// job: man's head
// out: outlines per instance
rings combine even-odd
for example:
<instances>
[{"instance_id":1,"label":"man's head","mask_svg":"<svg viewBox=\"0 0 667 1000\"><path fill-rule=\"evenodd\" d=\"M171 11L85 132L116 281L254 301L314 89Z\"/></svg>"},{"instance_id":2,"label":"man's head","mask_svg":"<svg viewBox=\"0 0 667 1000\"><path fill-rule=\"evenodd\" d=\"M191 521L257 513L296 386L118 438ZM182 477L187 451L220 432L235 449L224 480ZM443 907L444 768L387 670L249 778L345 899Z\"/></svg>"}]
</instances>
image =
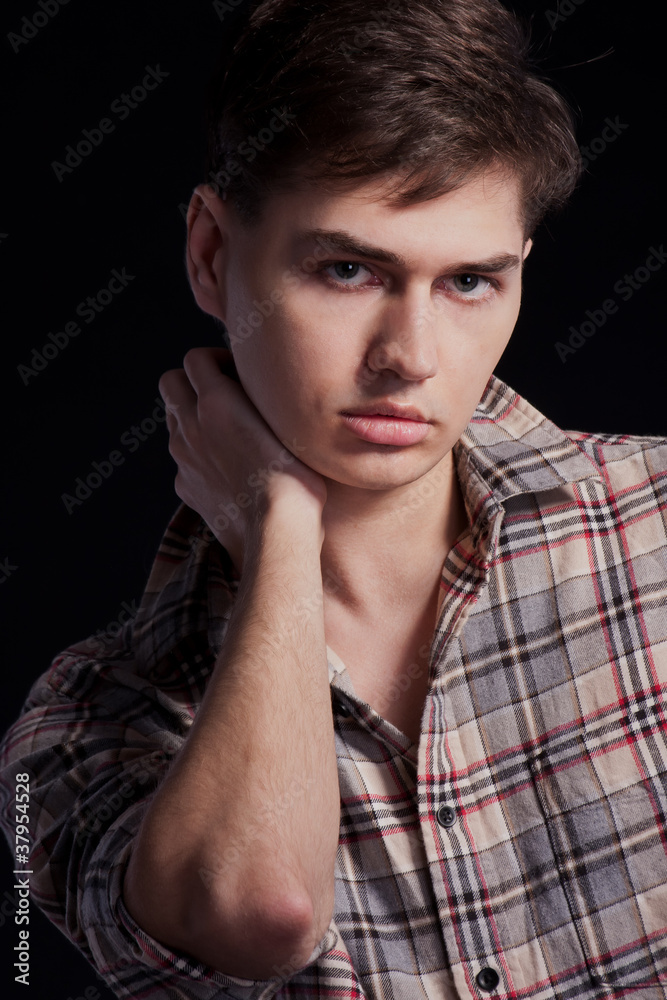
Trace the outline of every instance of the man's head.
<instances>
[{"instance_id":1,"label":"man's head","mask_svg":"<svg viewBox=\"0 0 667 1000\"><path fill-rule=\"evenodd\" d=\"M249 224L258 220L268 195L308 179L328 188L375 177L391 177L397 203L408 205L445 193L496 164L519 177L524 231L528 238L546 211L563 203L572 191L581 166L568 108L554 90L531 72L527 59L527 39L517 20L496 0L291 0L262 0L254 6L231 54L221 66L210 92L207 174L221 194L233 198L241 217Z\"/></svg>"},{"instance_id":2,"label":"man's head","mask_svg":"<svg viewBox=\"0 0 667 1000\"><path fill-rule=\"evenodd\" d=\"M529 235L541 213L567 195L576 180L578 156L565 108L554 92L524 71L515 21L494 0L436 0L385 7L374 0L317 0L305 6L288 0L263 0L252 15L218 93L209 163L218 185L200 187L192 198L188 220L188 273L198 305L227 326L238 374L246 393L279 439L307 464L333 482L367 490L392 490L412 483L451 460L451 449L465 428L512 333L520 306L522 261L530 248ZM391 409L420 418L413 427L397 419L392 444Z\"/></svg>"}]
</instances>

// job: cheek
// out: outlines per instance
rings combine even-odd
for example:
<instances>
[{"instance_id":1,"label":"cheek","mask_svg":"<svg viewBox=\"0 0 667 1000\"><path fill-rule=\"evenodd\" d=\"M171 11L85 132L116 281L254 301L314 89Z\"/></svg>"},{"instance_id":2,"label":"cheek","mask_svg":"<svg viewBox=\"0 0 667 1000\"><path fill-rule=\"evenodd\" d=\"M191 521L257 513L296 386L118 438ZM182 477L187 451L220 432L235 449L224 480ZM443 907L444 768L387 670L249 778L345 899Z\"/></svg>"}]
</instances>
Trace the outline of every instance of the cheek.
<instances>
[{"instance_id":1,"label":"cheek","mask_svg":"<svg viewBox=\"0 0 667 1000\"><path fill-rule=\"evenodd\" d=\"M518 315L518 302L513 301L500 311L479 309L479 316L474 316L456 330L455 336L446 343L441 356L441 368L449 397L460 412L469 409L471 414L482 395L485 387L508 343Z\"/></svg>"},{"instance_id":2,"label":"cheek","mask_svg":"<svg viewBox=\"0 0 667 1000\"><path fill-rule=\"evenodd\" d=\"M332 338L317 323L316 319L304 318L303 313L284 302L276 305L270 315L245 339L234 346L234 356L241 381L248 396L274 432L282 434L293 433L297 422L303 427L308 420L326 411L340 396L342 379L339 353L332 344Z\"/></svg>"},{"instance_id":3,"label":"cheek","mask_svg":"<svg viewBox=\"0 0 667 1000\"><path fill-rule=\"evenodd\" d=\"M329 394L344 375L351 351L350 336L351 330L347 329L347 336L343 331L340 318L325 310L312 308L306 297L300 294L297 288L297 294L281 303L265 325L265 333L262 350L271 361L275 369L281 371L285 379L298 388L299 394L313 403L319 398Z\"/></svg>"},{"instance_id":4,"label":"cheek","mask_svg":"<svg viewBox=\"0 0 667 1000\"><path fill-rule=\"evenodd\" d=\"M474 345L477 340L476 349L478 356L493 365L503 352L508 343L518 318L520 303L520 287L504 294L502 298L494 307L487 310L483 306L479 310L479 315L472 319L473 326L472 333L469 343Z\"/></svg>"}]
</instances>

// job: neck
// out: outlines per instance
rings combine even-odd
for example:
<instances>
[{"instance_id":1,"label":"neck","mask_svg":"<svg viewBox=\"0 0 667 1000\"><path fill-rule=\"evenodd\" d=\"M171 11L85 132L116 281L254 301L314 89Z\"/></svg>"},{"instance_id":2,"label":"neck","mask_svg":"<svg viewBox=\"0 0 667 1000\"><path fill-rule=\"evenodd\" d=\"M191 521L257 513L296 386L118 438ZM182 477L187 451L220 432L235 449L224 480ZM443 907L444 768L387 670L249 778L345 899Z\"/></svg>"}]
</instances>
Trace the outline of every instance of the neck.
<instances>
[{"instance_id":1,"label":"neck","mask_svg":"<svg viewBox=\"0 0 667 1000\"><path fill-rule=\"evenodd\" d=\"M451 452L440 463L417 481L391 490L363 490L327 480L327 500L323 514L325 536L322 552L322 571L325 591L350 609L372 608L374 601L392 599L403 607L413 594L416 600L424 587L431 587L439 575L445 558L456 538L468 523Z\"/></svg>"}]
</instances>

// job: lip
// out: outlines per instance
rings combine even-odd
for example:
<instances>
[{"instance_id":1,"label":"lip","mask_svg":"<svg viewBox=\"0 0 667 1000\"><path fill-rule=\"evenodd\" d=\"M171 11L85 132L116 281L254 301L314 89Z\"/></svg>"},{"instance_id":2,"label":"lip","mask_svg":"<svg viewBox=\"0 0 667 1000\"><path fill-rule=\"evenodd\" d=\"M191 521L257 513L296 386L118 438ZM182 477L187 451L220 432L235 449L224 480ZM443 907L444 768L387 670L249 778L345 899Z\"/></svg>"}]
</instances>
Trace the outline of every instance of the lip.
<instances>
[{"instance_id":1,"label":"lip","mask_svg":"<svg viewBox=\"0 0 667 1000\"><path fill-rule=\"evenodd\" d=\"M369 404L363 408L357 408L345 411L341 414L351 432L361 439L374 444L399 446L404 447L418 443L427 437L431 424L416 408L388 402Z\"/></svg>"},{"instance_id":2,"label":"lip","mask_svg":"<svg viewBox=\"0 0 667 1000\"><path fill-rule=\"evenodd\" d=\"M388 401L379 401L360 407L348 409L342 412L344 416L361 416L372 417L376 416L391 417L428 423L430 422L424 417L418 409L412 406L395 403Z\"/></svg>"}]
</instances>

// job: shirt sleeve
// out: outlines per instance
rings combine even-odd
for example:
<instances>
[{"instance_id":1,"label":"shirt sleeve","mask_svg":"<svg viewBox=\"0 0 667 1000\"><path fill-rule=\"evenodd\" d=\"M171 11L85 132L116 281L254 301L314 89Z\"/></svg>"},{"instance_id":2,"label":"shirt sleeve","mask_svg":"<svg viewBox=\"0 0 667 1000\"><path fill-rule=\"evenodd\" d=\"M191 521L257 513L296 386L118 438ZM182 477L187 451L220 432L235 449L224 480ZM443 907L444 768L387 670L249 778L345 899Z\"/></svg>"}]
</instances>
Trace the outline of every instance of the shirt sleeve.
<instances>
[{"instance_id":1,"label":"shirt sleeve","mask_svg":"<svg viewBox=\"0 0 667 1000\"><path fill-rule=\"evenodd\" d=\"M215 658L207 632L185 630L159 664L138 663L132 646L132 622L117 639L101 650L99 640L92 638L69 648L54 660L49 670L34 683L20 717L5 735L0 748L0 825L14 850L16 774L29 775L29 825L31 844L29 886L31 899L70 938L118 996L194 1000L228 997L246 1000L271 997L301 969L282 969L275 979L258 981L229 976L161 944L139 928L122 903L123 875L145 811L171 760L184 743ZM308 966L333 945L335 934L330 929L309 957Z\"/></svg>"}]
</instances>

